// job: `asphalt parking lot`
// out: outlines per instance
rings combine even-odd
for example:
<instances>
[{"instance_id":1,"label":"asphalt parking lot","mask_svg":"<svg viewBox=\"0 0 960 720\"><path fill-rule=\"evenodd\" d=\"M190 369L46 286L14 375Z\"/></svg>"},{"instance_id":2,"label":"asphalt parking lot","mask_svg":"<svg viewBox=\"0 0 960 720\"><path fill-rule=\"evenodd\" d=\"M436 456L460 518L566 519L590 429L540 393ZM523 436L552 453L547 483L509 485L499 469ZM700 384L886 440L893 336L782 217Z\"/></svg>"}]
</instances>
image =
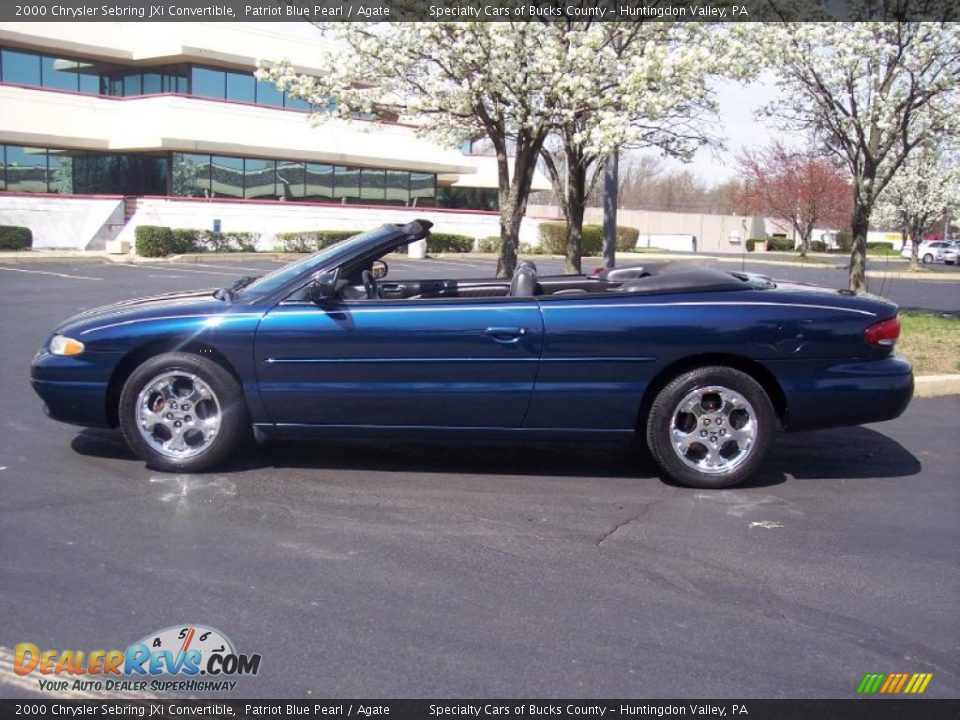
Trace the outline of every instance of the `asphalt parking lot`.
<instances>
[{"instance_id":1,"label":"asphalt parking lot","mask_svg":"<svg viewBox=\"0 0 960 720\"><path fill-rule=\"evenodd\" d=\"M161 627L200 622L221 630L244 652L263 655L261 673L242 680L232 697L851 697L866 672L933 672L927 697L958 697L960 500L955 433L960 397L917 400L896 422L781 437L759 478L748 488L706 493L663 483L641 450L570 445L480 445L360 443L269 444L217 473L189 476L153 473L129 453L116 433L63 426L47 419L28 384L29 360L50 327L81 309L140 295L228 284L234 276L271 265L259 262L170 265L46 264L0 266L0 301L3 305L0 412L0 695L19 698L37 694L35 682L15 676L7 659L14 645L29 641L43 648L121 648ZM476 276L490 265L442 260L391 262L394 272ZM902 292L927 293L930 285L950 285L937 299L960 311L958 284L905 282Z\"/></svg>"}]
</instances>

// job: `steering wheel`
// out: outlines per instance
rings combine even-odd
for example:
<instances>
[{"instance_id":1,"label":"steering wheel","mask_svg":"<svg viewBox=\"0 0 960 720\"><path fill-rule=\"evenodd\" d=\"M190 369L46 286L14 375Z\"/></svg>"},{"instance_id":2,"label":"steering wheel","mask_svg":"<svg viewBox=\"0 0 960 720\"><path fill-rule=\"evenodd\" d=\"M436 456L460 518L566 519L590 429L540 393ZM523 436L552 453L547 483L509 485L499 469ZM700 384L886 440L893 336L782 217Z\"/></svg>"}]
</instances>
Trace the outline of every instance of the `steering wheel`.
<instances>
[{"instance_id":1,"label":"steering wheel","mask_svg":"<svg viewBox=\"0 0 960 720\"><path fill-rule=\"evenodd\" d=\"M361 279L366 292L367 299L377 299L379 296L377 282L370 270L363 270L361 274Z\"/></svg>"}]
</instances>

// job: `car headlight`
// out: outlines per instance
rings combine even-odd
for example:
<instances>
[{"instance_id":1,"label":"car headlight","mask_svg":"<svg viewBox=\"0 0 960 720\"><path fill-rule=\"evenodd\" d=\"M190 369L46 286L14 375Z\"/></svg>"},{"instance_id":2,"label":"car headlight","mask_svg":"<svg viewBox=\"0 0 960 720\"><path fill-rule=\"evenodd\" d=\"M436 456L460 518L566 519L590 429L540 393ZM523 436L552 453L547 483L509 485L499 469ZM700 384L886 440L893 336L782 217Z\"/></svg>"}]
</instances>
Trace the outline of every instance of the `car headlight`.
<instances>
[{"instance_id":1,"label":"car headlight","mask_svg":"<svg viewBox=\"0 0 960 720\"><path fill-rule=\"evenodd\" d=\"M84 352L85 347L83 343L77 340L61 335L54 335L51 340L50 345L50 352L55 355L64 356L71 356L78 355Z\"/></svg>"}]
</instances>

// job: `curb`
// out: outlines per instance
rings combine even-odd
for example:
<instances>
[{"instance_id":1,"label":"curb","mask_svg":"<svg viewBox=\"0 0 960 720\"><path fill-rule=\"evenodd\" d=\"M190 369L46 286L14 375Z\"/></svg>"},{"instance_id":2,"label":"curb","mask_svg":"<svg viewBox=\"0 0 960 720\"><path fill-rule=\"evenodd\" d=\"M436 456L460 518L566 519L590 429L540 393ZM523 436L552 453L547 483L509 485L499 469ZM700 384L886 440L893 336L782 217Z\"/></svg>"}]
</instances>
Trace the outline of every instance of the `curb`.
<instances>
[{"instance_id":1,"label":"curb","mask_svg":"<svg viewBox=\"0 0 960 720\"><path fill-rule=\"evenodd\" d=\"M914 377L914 399L960 395L960 374L938 374L936 375L922 375Z\"/></svg>"}]
</instances>

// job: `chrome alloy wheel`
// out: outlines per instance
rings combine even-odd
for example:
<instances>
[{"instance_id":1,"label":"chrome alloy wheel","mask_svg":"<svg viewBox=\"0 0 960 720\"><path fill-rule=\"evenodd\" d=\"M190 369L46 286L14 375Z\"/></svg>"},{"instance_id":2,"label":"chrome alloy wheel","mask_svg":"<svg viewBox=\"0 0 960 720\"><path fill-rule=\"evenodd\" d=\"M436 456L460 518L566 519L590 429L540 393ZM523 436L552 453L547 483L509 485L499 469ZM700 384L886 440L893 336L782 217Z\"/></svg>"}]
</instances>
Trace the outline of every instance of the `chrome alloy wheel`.
<instances>
[{"instance_id":1,"label":"chrome alloy wheel","mask_svg":"<svg viewBox=\"0 0 960 720\"><path fill-rule=\"evenodd\" d=\"M196 375L180 371L163 372L148 382L139 394L137 402L137 430L150 447L163 456L180 460L195 457L208 448L220 430L222 415L219 400L208 384Z\"/></svg>"},{"instance_id":2,"label":"chrome alloy wheel","mask_svg":"<svg viewBox=\"0 0 960 720\"><path fill-rule=\"evenodd\" d=\"M730 472L744 463L750 456L756 443L758 430L756 412L743 395L726 387L714 385L695 389L682 398L673 411L670 432L671 445L678 458L686 465L701 473L714 475Z\"/></svg>"}]
</instances>

